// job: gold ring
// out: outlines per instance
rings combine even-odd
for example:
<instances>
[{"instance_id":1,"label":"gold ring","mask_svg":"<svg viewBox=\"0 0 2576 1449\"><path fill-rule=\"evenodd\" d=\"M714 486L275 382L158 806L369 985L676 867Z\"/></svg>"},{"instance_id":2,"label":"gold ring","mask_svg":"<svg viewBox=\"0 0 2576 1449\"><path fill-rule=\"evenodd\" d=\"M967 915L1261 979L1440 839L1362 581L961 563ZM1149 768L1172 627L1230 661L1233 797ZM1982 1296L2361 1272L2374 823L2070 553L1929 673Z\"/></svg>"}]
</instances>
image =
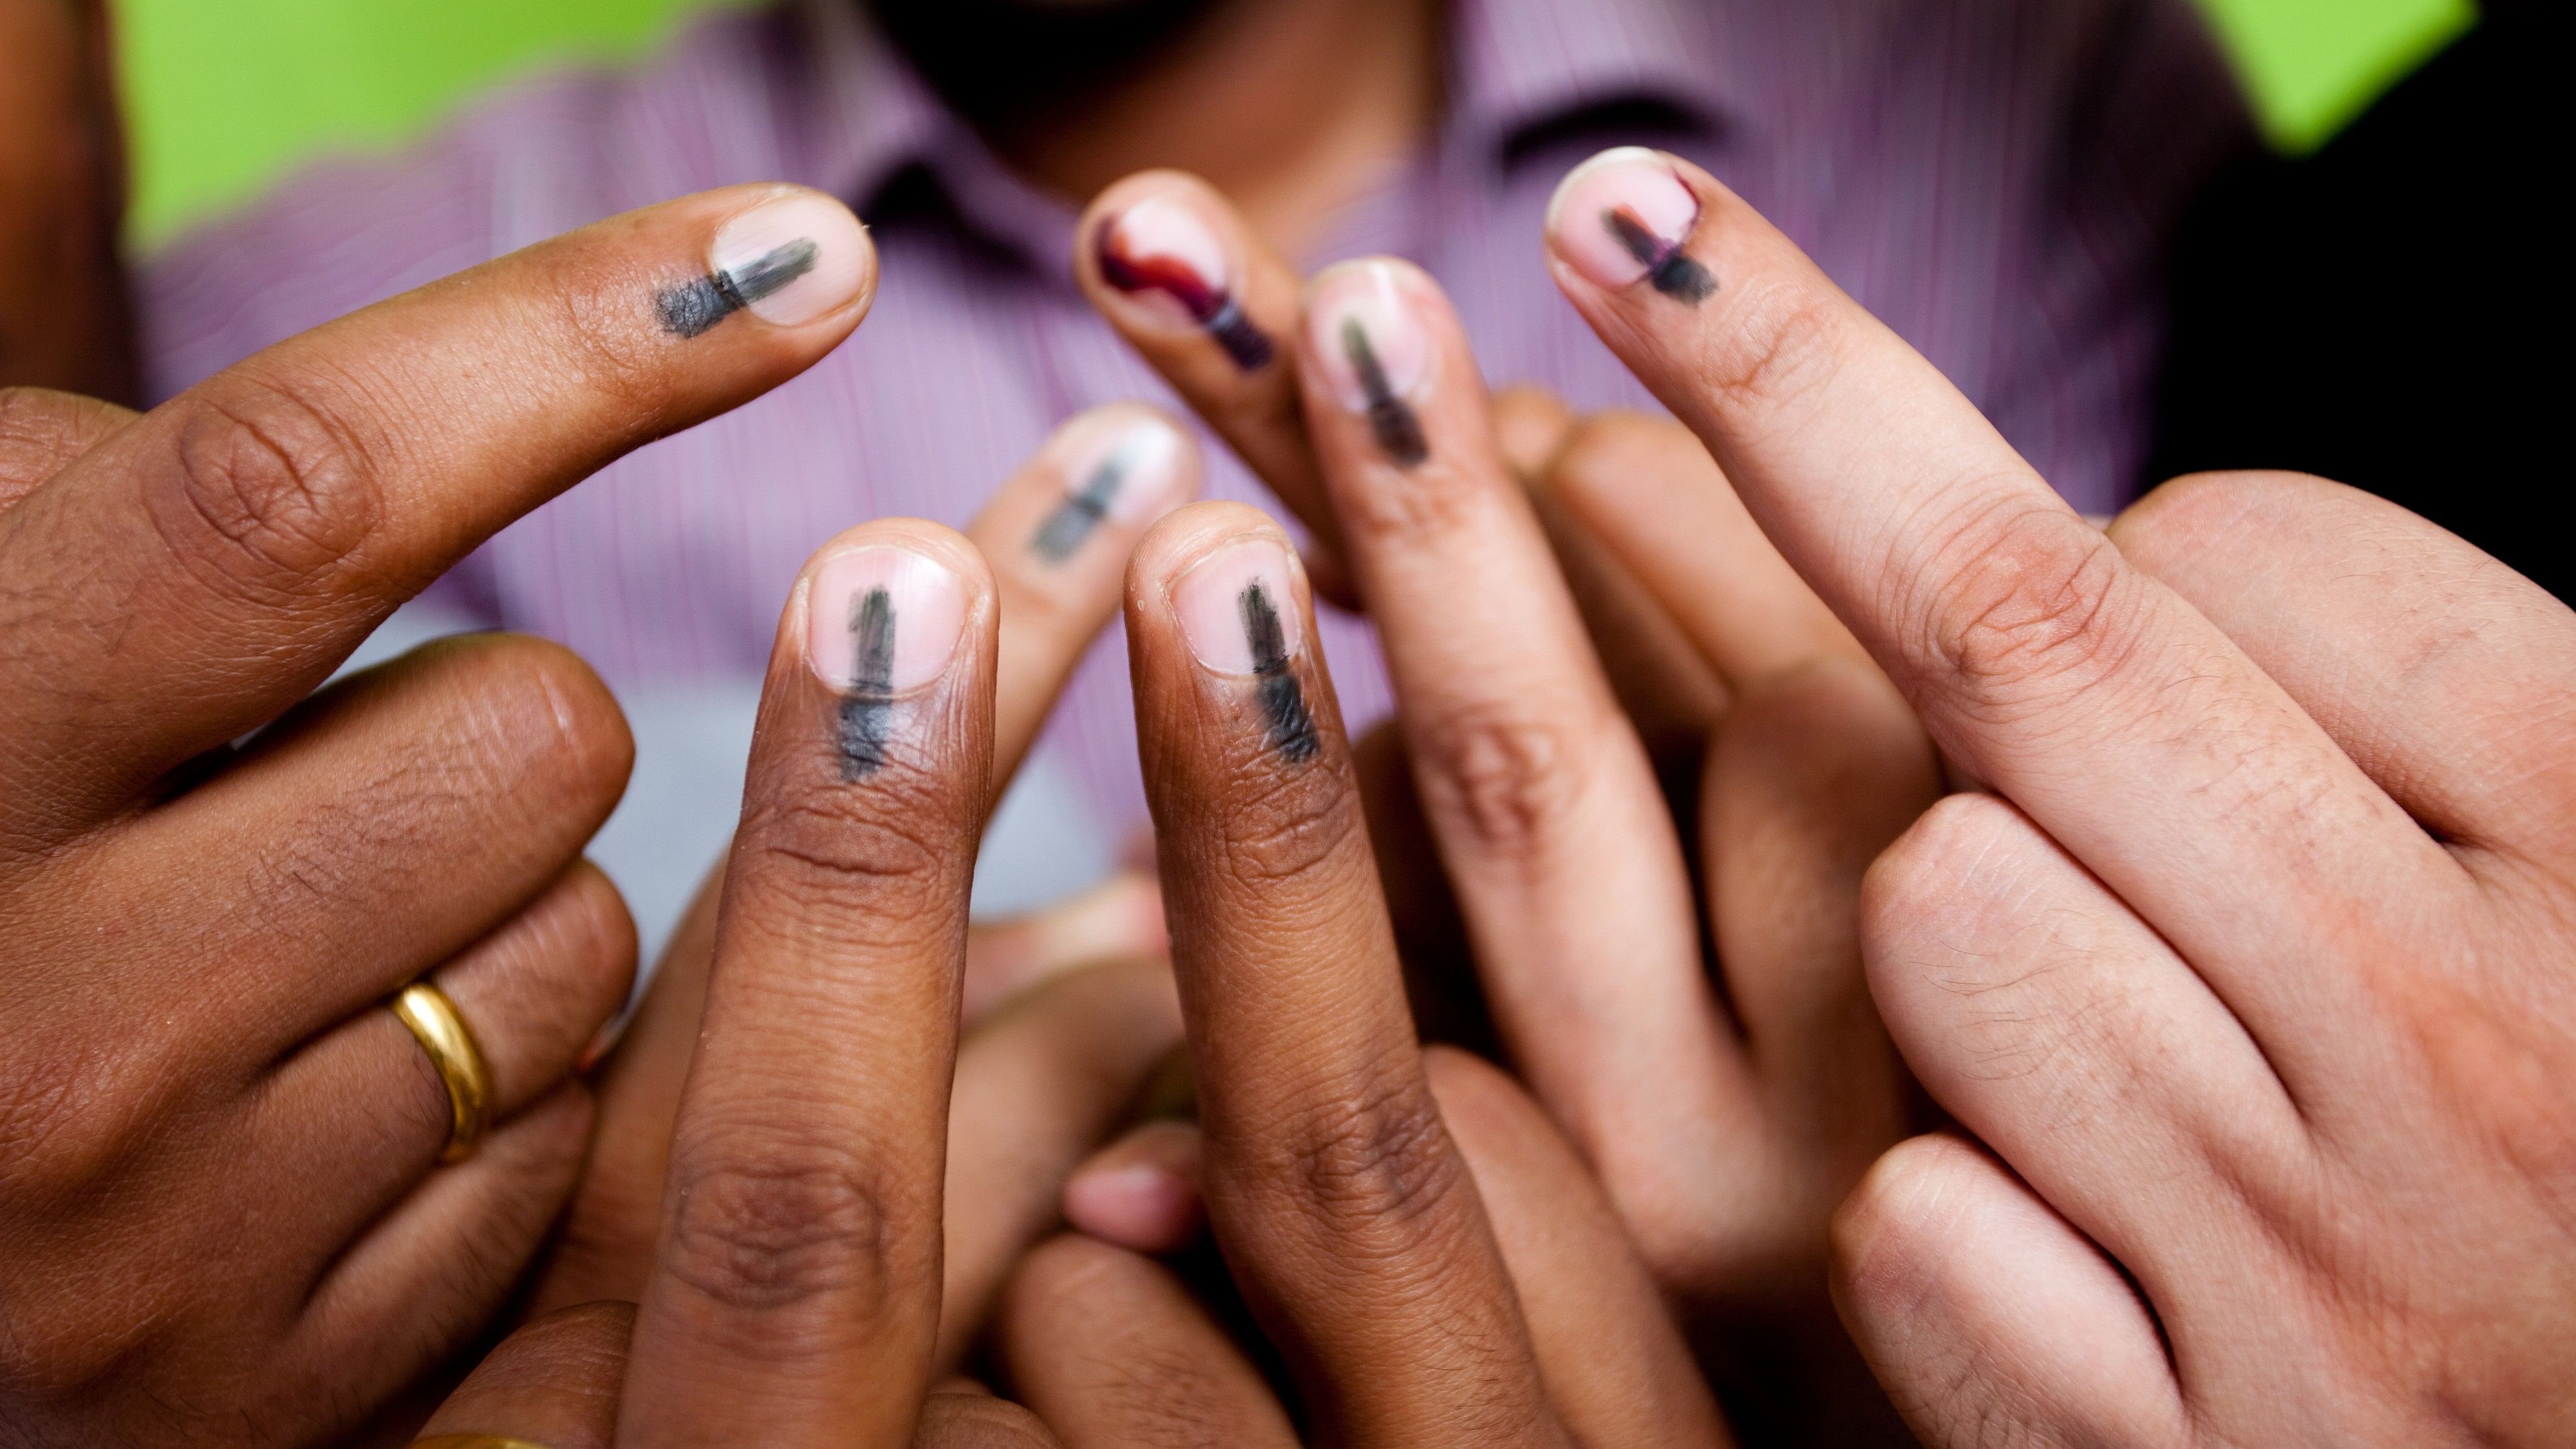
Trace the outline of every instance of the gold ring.
<instances>
[{"instance_id":1,"label":"gold ring","mask_svg":"<svg viewBox=\"0 0 2576 1449\"><path fill-rule=\"evenodd\" d=\"M532 1441L487 1434L444 1434L415 1440L410 1449L546 1449Z\"/></svg>"},{"instance_id":2,"label":"gold ring","mask_svg":"<svg viewBox=\"0 0 2576 1449\"><path fill-rule=\"evenodd\" d=\"M444 1086L451 1105L451 1132L440 1159L448 1164L463 1161L474 1153L489 1129L492 1092L489 1068L473 1036L444 993L425 982L413 982L396 995L390 1007L424 1049ZM480 1438L463 1442L484 1443Z\"/></svg>"}]
</instances>

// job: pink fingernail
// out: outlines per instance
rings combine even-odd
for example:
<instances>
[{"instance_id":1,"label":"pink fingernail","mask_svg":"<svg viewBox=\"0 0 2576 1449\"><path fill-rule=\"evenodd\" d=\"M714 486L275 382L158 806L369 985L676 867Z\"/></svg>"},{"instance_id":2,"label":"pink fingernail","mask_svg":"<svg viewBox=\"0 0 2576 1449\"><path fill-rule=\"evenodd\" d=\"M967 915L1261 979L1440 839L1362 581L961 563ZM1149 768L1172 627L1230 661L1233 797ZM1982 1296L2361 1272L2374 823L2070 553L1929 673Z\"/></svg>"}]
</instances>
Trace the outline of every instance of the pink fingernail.
<instances>
[{"instance_id":1,"label":"pink fingernail","mask_svg":"<svg viewBox=\"0 0 2576 1449\"><path fill-rule=\"evenodd\" d=\"M817 569L808 592L808 664L820 679L842 695L841 742L846 776L856 780L884 764L900 699L943 675L958 649L967 607L959 576L934 558L901 545L879 544L834 556Z\"/></svg>"},{"instance_id":2,"label":"pink fingernail","mask_svg":"<svg viewBox=\"0 0 2576 1449\"><path fill-rule=\"evenodd\" d=\"M1096 258L1103 279L1120 292L1183 316L1213 337L1240 369L1253 372L1269 364L1276 352L1271 339L1245 314L1237 294L1238 268L1215 226L1183 195L1149 196L1103 222L1095 238Z\"/></svg>"},{"instance_id":3,"label":"pink fingernail","mask_svg":"<svg viewBox=\"0 0 2576 1449\"><path fill-rule=\"evenodd\" d=\"M1429 342L1391 263L1368 261L1335 266L1318 279L1308 306L1309 338L1328 386L1346 409L1366 415L1380 450L1401 467L1413 467L1428 459L1428 445L1412 401L1427 390L1432 358Z\"/></svg>"},{"instance_id":4,"label":"pink fingernail","mask_svg":"<svg viewBox=\"0 0 2576 1449\"><path fill-rule=\"evenodd\" d=\"M1623 147L1603 152L1580 165L1563 180L1550 203L1545 229L1557 253L1579 274L1600 287L1616 291L1647 280L1663 295L1695 304L1714 294L1719 285L1710 270L1684 251L1699 226L1702 208L1698 196L1682 181L1668 157L1643 147Z\"/></svg>"},{"instance_id":5,"label":"pink fingernail","mask_svg":"<svg viewBox=\"0 0 2576 1449\"><path fill-rule=\"evenodd\" d=\"M662 292L656 300L665 329L685 337L700 336L737 311L747 311L767 323L793 328L850 305L867 291L873 279L873 251L862 226L845 206L820 194L796 191L734 216L719 229L710 248L707 276Z\"/></svg>"},{"instance_id":6,"label":"pink fingernail","mask_svg":"<svg viewBox=\"0 0 2576 1449\"><path fill-rule=\"evenodd\" d=\"M1185 641L1200 664L1214 673L1256 679L1270 743L1290 763L1302 763L1317 754L1320 740L1292 663L1302 644L1302 617L1289 586L1291 567L1286 549L1272 538L1250 537L1225 545L1195 564L1172 585L1171 600Z\"/></svg>"},{"instance_id":7,"label":"pink fingernail","mask_svg":"<svg viewBox=\"0 0 2576 1449\"><path fill-rule=\"evenodd\" d=\"M1088 412L1067 425L1055 447L1067 499L1048 515L1031 544L1037 553L1054 563L1072 556L1104 520L1135 528L1153 521L1185 499L1183 456L1188 443L1172 423L1157 413L1129 405Z\"/></svg>"}]
</instances>

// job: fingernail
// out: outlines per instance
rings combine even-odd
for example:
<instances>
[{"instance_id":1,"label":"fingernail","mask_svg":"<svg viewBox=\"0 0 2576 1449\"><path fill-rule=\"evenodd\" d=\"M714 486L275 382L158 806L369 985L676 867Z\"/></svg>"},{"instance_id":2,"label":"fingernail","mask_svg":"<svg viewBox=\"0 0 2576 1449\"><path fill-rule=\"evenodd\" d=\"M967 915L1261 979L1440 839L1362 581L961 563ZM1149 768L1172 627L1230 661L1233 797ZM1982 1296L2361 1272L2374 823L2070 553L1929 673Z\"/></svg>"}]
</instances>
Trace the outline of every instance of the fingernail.
<instances>
[{"instance_id":1,"label":"fingernail","mask_svg":"<svg viewBox=\"0 0 2576 1449\"><path fill-rule=\"evenodd\" d=\"M1055 445L1066 499L1046 517L1031 545L1041 556L1056 562L1073 555L1104 520L1132 527L1150 523L1183 501L1183 437L1169 421L1154 413L1122 408L1091 412L1068 424Z\"/></svg>"},{"instance_id":2,"label":"fingernail","mask_svg":"<svg viewBox=\"0 0 2576 1449\"><path fill-rule=\"evenodd\" d=\"M664 291L657 300L666 329L685 337L700 336L736 311L746 310L769 324L792 327L812 321L857 301L871 278L874 258L863 227L844 205L820 194L797 192L766 202L728 220L715 234L705 278Z\"/></svg>"},{"instance_id":3,"label":"fingernail","mask_svg":"<svg viewBox=\"0 0 2576 1449\"><path fill-rule=\"evenodd\" d=\"M1365 414L1380 450L1399 466L1412 467L1428 458L1427 443L1411 400L1426 390L1431 360L1429 343L1391 263L1361 262L1335 267L1318 280L1308 306L1308 322L1312 344L1329 387L1347 409Z\"/></svg>"},{"instance_id":4,"label":"fingernail","mask_svg":"<svg viewBox=\"0 0 2576 1449\"><path fill-rule=\"evenodd\" d=\"M1717 291L1717 278L1684 250L1699 226L1702 204L1662 154L1642 147L1623 147L1603 152L1580 165L1563 180L1550 202L1545 229L1557 253L1579 274L1600 287L1617 291L1645 279L1664 295L1695 304Z\"/></svg>"},{"instance_id":5,"label":"fingernail","mask_svg":"<svg viewBox=\"0 0 2576 1449\"><path fill-rule=\"evenodd\" d=\"M822 681L842 695L840 722L845 777L857 779L883 765L901 697L941 677L957 650L967 608L960 578L941 562L908 547L882 543L829 558L815 573L808 594L808 664Z\"/></svg>"},{"instance_id":6,"label":"fingernail","mask_svg":"<svg viewBox=\"0 0 2576 1449\"><path fill-rule=\"evenodd\" d=\"M1251 372L1269 364L1276 352L1272 339L1249 320L1237 295L1241 272L1216 226L1180 194L1149 196L1104 221L1096 235L1096 258L1103 279L1115 289L1199 327L1217 341L1240 368Z\"/></svg>"},{"instance_id":7,"label":"fingernail","mask_svg":"<svg viewBox=\"0 0 2576 1449\"><path fill-rule=\"evenodd\" d=\"M1302 644L1302 617L1290 589L1291 567L1286 549L1274 539L1253 536L1225 545L1193 565L1173 584L1171 600L1186 643L1201 666L1215 673L1258 680L1261 711L1271 746L1292 763L1312 759L1319 746L1315 724L1292 666Z\"/></svg>"}]
</instances>

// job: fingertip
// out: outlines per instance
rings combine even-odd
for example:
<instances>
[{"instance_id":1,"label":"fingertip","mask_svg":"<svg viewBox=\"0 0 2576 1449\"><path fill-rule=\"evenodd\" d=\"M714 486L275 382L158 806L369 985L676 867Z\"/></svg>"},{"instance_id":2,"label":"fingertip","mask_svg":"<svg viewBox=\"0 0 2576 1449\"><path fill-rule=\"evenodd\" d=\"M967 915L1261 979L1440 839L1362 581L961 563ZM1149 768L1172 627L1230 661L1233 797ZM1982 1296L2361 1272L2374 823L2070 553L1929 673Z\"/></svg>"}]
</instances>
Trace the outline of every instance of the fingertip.
<instances>
[{"instance_id":1,"label":"fingertip","mask_svg":"<svg viewBox=\"0 0 2576 1449\"><path fill-rule=\"evenodd\" d=\"M1160 602L1178 576L1211 553L1238 540L1263 540L1292 553L1285 530L1269 515L1250 505L1224 500L1194 502L1171 511L1146 532L1129 559L1129 592L1132 603Z\"/></svg>"},{"instance_id":2,"label":"fingertip","mask_svg":"<svg viewBox=\"0 0 2576 1449\"><path fill-rule=\"evenodd\" d=\"M1246 310L1262 262L1234 209L1214 187L1190 173L1157 169L1121 179L1097 196L1077 229L1075 267L1078 280L1115 323L1146 336L1203 334L1216 343L1239 372L1249 374L1265 370L1276 357L1276 343Z\"/></svg>"},{"instance_id":3,"label":"fingertip","mask_svg":"<svg viewBox=\"0 0 2576 1449\"><path fill-rule=\"evenodd\" d=\"M864 226L845 204L825 193L798 186L770 185L737 188L707 198L723 218L713 226L701 276L665 286L656 292L656 311L664 331L685 340L707 334L738 311L767 326L789 331L811 329L835 342L858 324L872 304L877 278L877 255Z\"/></svg>"},{"instance_id":4,"label":"fingertip","mask_svg":"<svg viewBox=\"0 0 2576 1449\"><path fill-rule=\"evenodd\" d=\"M1128 527L1146 527L1199 495L1204 482L1205 456L1194 432L1162 407L1126 400L1086 410L1060 425L1043 449L1067 498L1066 507L1086 522L1105 521ZM1038 544L1041 553L1049 552L1043 531Z\"/></svg>"},{"instance_id":5,"label":"fingertip","mask_svg":"<svg viewBox=\"0 0 2576 1449\"><path fill-rule=\"evenodd\" d=\"M801 613L805 663L828 689L893 698L922 690L945 676L960 657L969 625L990 620L993 579L981 552L960 533L924 519L885 519L863 524L832 539L807 562L790 599L791 620Z\"/></svg>"},{"instance_id":6,"label":"fingertip","mask_svg":"<svg viewBox=\"0 0 2576 1449\"><path fill-rule=\"evenodd\" d=\"M1147 1255L1168 1256L1188 1248L1205 1222L1200 1176L1203 1140L1194 1124L1167 1121L1148 1123L1098 1153L1068 1179L1062 1198L1066 1222L1089 1237Z\"/></svg>"},{"instance_id":7,"label":"fingertip","mask_svg":"<svg viewBox=\"0 0 2576 1449\"><path fill-rule=\"evenodd\" d=\"M1552 194L1543 225L1551 259L1572 275L1605 292L1619 292L1643 282L1668 298L1695 305L1717 292L1717 279L1690 251L1706 212L1706 197L1692 175L1698 169L1665 152L1630 145L1601 152L1575 167Z\"/></svg>"}]
</instances>

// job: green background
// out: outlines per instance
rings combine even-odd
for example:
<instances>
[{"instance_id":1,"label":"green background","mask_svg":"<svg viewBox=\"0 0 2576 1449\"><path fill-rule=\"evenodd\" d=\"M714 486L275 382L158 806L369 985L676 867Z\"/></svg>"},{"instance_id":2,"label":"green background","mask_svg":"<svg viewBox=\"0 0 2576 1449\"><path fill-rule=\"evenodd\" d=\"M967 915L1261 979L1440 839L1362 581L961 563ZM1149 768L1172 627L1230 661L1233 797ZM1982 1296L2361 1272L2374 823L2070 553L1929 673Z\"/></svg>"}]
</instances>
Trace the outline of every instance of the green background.
<instances>
[{"instance_id":1,"label":"green background","mask_svg":"<svg viewBox=\"0 0 2576 1449\"><path fill-rule=\"evenodd\" d=\"M253 193L287 168L320 152L394 144L417 133L471 93L533 66L579 58L615 58L647 50L710 0L117 0L136 170L135 234L144 244ZM2201 0L2233 54L2276 145L2294 151L2318 144L2396 77L2474 21L2473 0Z\"/></svg>"}]
</instances>

